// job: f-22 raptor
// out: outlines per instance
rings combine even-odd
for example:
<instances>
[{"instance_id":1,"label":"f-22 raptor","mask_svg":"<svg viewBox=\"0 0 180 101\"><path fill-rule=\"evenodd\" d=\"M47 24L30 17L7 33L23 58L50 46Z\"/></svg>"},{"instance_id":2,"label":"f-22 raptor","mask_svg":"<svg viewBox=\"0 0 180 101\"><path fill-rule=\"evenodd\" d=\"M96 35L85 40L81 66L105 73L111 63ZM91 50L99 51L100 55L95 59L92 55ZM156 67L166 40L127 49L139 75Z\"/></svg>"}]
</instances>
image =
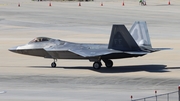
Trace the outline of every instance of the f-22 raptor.
<instances>
[{"instance_id":1,"label":"f-22 raptor","mask_svg":"<svg viewBox=\"0 0 180 101\"><path fill-rule=\"evenodd\" d=\"M51 63L51 67L56 67L56 63L57 59L86 59L93 63L93 68L96 69L100 69L102 65L101 60L104 62L106 67L109 68L113 67L113 63L110 59L118 59L135 57L144 56L144 55L162 50L168 50L171 48L152 48L148 31L146 22L144 21L136 21L132 26L129 32L125 26L126 25L113 25L109 42L109 44L95 44L79 43L69 42L57 39L50 38L44 37L38 37L34 39L28 43L27 44L14 47L10 48L9 51L22 54L36 56L47 58L51 58L55 60Z\"/></svg>"}]
</instances>

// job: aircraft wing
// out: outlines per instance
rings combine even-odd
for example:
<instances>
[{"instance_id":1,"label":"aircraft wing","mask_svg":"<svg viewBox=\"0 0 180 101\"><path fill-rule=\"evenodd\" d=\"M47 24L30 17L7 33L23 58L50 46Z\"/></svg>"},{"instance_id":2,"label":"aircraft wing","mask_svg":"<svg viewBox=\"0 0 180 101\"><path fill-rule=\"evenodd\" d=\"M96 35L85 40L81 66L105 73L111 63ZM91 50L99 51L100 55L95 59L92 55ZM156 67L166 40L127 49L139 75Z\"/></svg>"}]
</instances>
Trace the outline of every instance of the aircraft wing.
<instances>
[{"instance_id":1,"label":"aircraft wing","mask_svg":"<svg viewBox=\"0 0 180 101\"><path fill-rule=\"evenodd\" d=\"M68 51L83 57L93 57L105 55L113 53L124 53L121 51L119 51L107 49L79 49L75 48L73 49L69 49L63 48L65 49L61 48L57 49L47 48L43 49L45 50L50 54L54 53L53 52L55 53L56 51L56 53L66 51Z\"/></svg>"},{"instance_id":2,"label":"aircraft wing","mask_svg":"<svg viewBox=\"0 0 180 101\"><path fill-rule=\"evenodd\" d=\"M94 57L98 56L107 55L113 53L124 53L121 51L119 51L107 49L87 49L85 50L68 50L70 51L81 56L86 57Z\"/></svg>"},{"instance_id":3,"label":"aircraft wing","mask_svg":"<svg viewBox=\"0 0 180 101\"><path fill-rule=\"evenodd\" d=\"M86 49L88 48L84 49L79 49L75 48L73 49L69 49L63 48L65 49L61 48L57 49L57 48L55 49L49 48L44 49L51 55L53 55L53 53L59 53L64 51L68 51L83 57L88 57L86 58L91 57L95 57L99 56L106 55L114 53L118 53L133 54L140 55L147 54L147 52L135 52L125 51L121 51L110 49Z\"/></svg>"},{"instance_id":4,"label":"aircraft wing","mask_svg":"<svg viewBox=\"0 0 180 101\"><path fill-rule=\"evenodd\" d=\"M106 55L114 53L123 53L127 54L142 55L149 53L147 52L137 52L125 51L121 51L106 49L100 49L96 50L79 50L81 51L75 50L69 50L74 53L75 53L84 57L92 57Z\"/></svg>"}]
</instances>

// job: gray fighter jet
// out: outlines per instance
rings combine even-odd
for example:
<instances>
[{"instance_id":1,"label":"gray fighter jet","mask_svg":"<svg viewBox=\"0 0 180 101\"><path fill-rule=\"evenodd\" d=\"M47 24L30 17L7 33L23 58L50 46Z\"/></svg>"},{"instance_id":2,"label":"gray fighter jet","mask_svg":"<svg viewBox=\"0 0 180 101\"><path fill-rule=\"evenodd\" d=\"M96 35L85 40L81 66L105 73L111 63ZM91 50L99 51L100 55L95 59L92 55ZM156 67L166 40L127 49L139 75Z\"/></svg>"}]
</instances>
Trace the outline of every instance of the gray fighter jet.
<instances>
[{"instance_id":1,"label":"gray fighter jet","mask_svg":"<svg viewBox=\"0 0 180 101\"><path fill-rule=\"evenodd\" d=\"M110 69L113 65L113 61L112 63L111 59L118 59L136 57L143 56L149 53L150 53L162 50L167 50L171 48L152 48L148 31L147 26L145 21L136 21L128 32L127 28L123 25L113 25L111 34L109 42L109 44L93 44L68 42L66 41L44 37L38 37L34 39L28 43L27 44L14 47L10 48L9 51L22 54L36 56L47 58L51 58L55 60L52 62L51 67L56 67L56 63L57 59L86 59L93 63L93 68L96 69L100 69L102 65L101 60L105 63L105 66Z\"/></svg>"}]
</instances>

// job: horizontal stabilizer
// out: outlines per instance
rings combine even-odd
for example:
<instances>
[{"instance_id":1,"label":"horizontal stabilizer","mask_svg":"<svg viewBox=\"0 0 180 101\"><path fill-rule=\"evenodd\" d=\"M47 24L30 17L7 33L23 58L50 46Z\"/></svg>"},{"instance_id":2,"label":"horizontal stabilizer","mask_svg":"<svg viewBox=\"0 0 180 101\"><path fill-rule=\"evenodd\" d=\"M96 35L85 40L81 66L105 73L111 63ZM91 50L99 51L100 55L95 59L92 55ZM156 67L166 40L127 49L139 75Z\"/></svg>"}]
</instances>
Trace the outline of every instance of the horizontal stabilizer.
<instances>
[{"instance_id":1,"label":"horizontal stabilizer","mask_svg":"<svg viewBox=\"0 0 180 101\"><path fill-rule=\"evenodd\" d=\"M152 51L157 52L155 51L167 50L172 50L172 48L152 48Z\"/></svg>"},{"instance_id":2,"label":"horizontal stabilizer","mask_svg":"<svg viewBox=\"0 0 180 101\"><path fill-rule=\"evenodd\" d=\"M135 55L144 55L150 52L123 52L125 53Z\"/></svg>"}]
</instances>

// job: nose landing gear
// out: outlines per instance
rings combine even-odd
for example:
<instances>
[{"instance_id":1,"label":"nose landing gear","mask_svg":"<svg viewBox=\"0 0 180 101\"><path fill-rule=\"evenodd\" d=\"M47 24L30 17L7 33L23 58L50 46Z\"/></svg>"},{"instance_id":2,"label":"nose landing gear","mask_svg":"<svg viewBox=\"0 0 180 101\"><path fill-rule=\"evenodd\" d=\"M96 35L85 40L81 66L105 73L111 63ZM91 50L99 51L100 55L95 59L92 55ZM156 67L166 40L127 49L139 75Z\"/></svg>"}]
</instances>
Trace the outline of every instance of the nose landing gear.
<instances>
[{"instance_id":1,"label":"nose landing gear","mask_svg":"<svg viewBox=\"0 0 180 101\"><path fill-rule=\"evenodd\" d=\"M56 67L56 65L57 59L54 59L54 62L51 63L51 67Z\"/></svg>"}]
</instances>

